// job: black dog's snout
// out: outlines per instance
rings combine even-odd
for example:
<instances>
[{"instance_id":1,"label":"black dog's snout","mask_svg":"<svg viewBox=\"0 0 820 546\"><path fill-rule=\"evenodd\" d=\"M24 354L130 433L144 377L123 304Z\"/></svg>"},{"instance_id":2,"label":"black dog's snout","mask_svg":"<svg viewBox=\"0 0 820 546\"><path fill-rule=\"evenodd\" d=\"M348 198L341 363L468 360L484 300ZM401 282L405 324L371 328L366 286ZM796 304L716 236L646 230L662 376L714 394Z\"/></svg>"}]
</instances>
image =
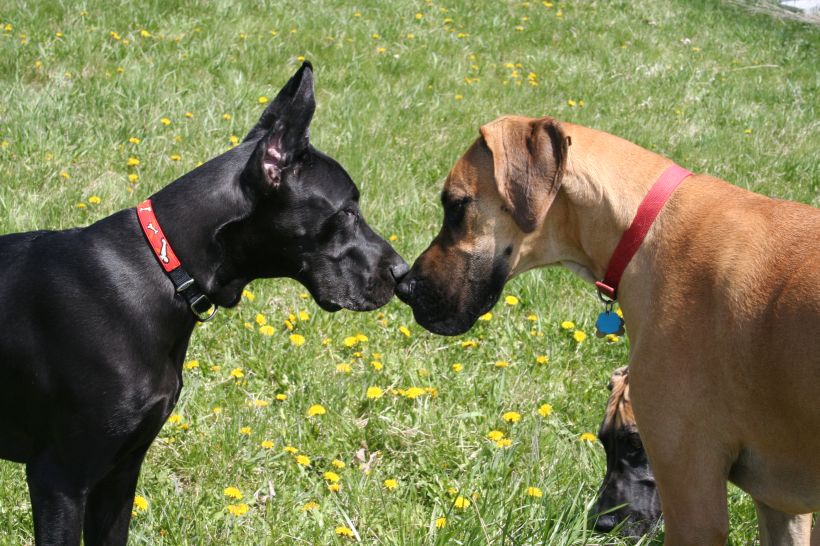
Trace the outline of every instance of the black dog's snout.
<instances>
[{"instance_id":1,"label":"black dog's snout","mask_svg":"<svg viewBox=\"0 0 820 546\"><path fill-rule=\"evenodd\" d=\"M391 274L397 283L409 272L410 268L408 264L403 261L401 263L391 266L390 269Z\"/></svg>"}]
</instances>

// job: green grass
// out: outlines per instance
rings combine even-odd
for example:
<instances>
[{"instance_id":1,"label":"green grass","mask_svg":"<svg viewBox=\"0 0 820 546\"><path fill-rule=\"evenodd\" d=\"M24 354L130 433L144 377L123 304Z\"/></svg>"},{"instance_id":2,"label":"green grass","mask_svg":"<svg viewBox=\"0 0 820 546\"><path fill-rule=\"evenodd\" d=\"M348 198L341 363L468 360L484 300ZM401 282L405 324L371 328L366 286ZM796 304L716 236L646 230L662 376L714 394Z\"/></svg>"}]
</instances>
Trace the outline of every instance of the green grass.
<instances>
[{"instance_id":1,"label":"green grass","mask_svg":"<svg viewBox=\"0 0 820 546\"><path fill-rule=\"evenodd\" d=\"M503 113L547 115L612 132L666 155L692 170L705 171L764 194L820 205L819 30L815 27L712 1L629 1L539 2L394 1L242 3L184 0L58 2L5 0L0 19L0 232L85 225L138 201L229 146L231 134L241 138L260 113L259 96L272 97L305 57L315 62L318 106L312 130L313 142L344 164L361 188L365 215L409 261L424 249L440 224L438 193L445 174L484 123ZM188 356L200 366L186 371L178 422L168 423L148 455L137 491L150 504L133 519L131 538L133 544L321 544L350 542L333 531L347 525L370 544L619 544L617 539L585 531L585 517L605 468L600 445L578 440L582 433L595 431L602 415L610 370L627 362L628 345L589 338L579 344L559 323L568 319L590 334L598 306L592 290L564 270L542 270L519 277L505 291L521 299L515 307L499 303L492 318L461 338L434 337L412 323L410 310L393 301L380 312L324 314L293 281L255 281L250 289L256 297L195 331ZM33 543L22 465L0 463L0 543ZM747 496L731 488L732 544L756 542L754 510ZM368 401L368 388L435 387L436 392L412 400L395 393ZM302 310L311 315L294 326L307 340L300 348L290 343L283 321ZM329 492L322 474L335 458L345 462L338 493ZM513 445L502 450L484 437L493 428L508 433ZM313 460L308 468L298 466L283 446L293 445ZM473 501L467 509L454 509L451 489ZM277 329L272 337L259 334L258 313ZM225 506L242 501L250 505L245 515L231 516ZM504 423L499 416L512 409L522 414L519 424ZM342 341L358 332L369 339L349 349ZM241 489L243 500L229 500L222 491L230 485ZM320 402L327 414L307 419L307 407ZM544 419L535 411L546 402L554 412ZM525 496L529 486L542 488L542 498ZM368 460L377 453L366 473L355 453ZM382 487L385 478L399 481L393 492ZM310 500L320 507L306 514L299 509ZM381 353L382 371L373 370L374 353ZM479 340L476 348L461 348L465 339ZM536 355L549 355L549 364L536 364ZM240 381L229 376L233 368L243 369ZM127 158L137 157L141 165L127 168ZM447 517L446 527L435 529L438 517ZM335 371L348 362L351 373Z\"/></svg>"}]
</instances>

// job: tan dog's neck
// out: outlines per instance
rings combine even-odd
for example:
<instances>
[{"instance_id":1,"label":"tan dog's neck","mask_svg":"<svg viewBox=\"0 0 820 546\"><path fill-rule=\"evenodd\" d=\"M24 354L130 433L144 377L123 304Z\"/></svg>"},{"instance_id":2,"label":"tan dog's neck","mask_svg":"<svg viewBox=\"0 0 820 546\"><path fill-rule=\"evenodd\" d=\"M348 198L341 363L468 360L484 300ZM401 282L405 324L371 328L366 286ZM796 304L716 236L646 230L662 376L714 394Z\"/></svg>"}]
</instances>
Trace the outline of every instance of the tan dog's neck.
<instances>
[{"instance_id":1,"label":"tan dog's neck","mask_svg":"<svg viewBox=\"0 0 820 546\"><path fill-rule=\"evenodd\" d=\"M564 176L559 194L540 228L525 238L522 245L520 270L560 263L589 282L601 279L622 233L626 230L632 221L639 205L653 183L672 161L625 140L603 132L568 123L561 123L565 133L571 140ZM651 245L651 231L644 244Z\"/></svg>"}]
</instances>

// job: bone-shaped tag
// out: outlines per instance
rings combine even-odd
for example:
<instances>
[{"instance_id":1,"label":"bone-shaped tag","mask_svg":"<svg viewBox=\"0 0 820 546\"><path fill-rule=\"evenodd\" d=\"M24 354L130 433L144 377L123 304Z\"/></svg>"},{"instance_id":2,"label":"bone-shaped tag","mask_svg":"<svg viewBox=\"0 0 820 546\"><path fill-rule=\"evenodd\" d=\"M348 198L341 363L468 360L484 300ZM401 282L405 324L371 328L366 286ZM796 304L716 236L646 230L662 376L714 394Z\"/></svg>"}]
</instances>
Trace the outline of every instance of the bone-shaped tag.
<instances>
[{"instance_id":1,"label":"bone-shaped tag","mask_svg":"<svg viewBox=\"0 0 820 546\"><path fill-rule=\"evenodd\" d=\"M162 239L161 242L162 245L161 248L159 255L160 260L165 263L169 263L169 259L167 256L167 243L165 239Z\"/></svg>"}]
</instances>

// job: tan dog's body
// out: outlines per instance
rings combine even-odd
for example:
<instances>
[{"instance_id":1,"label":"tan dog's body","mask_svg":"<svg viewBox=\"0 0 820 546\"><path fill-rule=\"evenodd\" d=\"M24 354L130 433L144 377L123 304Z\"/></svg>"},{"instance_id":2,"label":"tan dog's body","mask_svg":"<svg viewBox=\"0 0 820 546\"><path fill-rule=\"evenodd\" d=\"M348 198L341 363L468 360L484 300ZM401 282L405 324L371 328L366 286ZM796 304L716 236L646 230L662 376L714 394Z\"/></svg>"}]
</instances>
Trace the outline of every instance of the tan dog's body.
<instances>
[{"instance_id":1,"label":"tan dog's body","mask_svg":"<svg viewBox=\"0 0 820 546\"><path fill-rule=\"evenodd\" d=\"M667 545L724 544L728 533L726 480L731 480L755 498L763 545L809 544L810 512L820 510L820 211L809 206L766 198L704 174L687 178L669 200L625 272L618 293L631 344L630 377L635 414L658 483L665 519ZM545 118L504 117L483 127L481 137L456 164L444 188L448 197L469 196L464 224L456 230L446 227L415 264L408 279L418 280L420 294L406 296L421 323L440 333L458 333L495 293L458 295L439 283L458 286L453 277L466 270L465 282L477 277L481 256L508 272L507 279L534 267L563 264L589 281L601 279L615 247L649 189L671 161L620 138L594 130ZM427 319L422 301L433 299L430 286L436 286L439 299L455 301L452 319Z\"/></svg>"}]
</instances>

